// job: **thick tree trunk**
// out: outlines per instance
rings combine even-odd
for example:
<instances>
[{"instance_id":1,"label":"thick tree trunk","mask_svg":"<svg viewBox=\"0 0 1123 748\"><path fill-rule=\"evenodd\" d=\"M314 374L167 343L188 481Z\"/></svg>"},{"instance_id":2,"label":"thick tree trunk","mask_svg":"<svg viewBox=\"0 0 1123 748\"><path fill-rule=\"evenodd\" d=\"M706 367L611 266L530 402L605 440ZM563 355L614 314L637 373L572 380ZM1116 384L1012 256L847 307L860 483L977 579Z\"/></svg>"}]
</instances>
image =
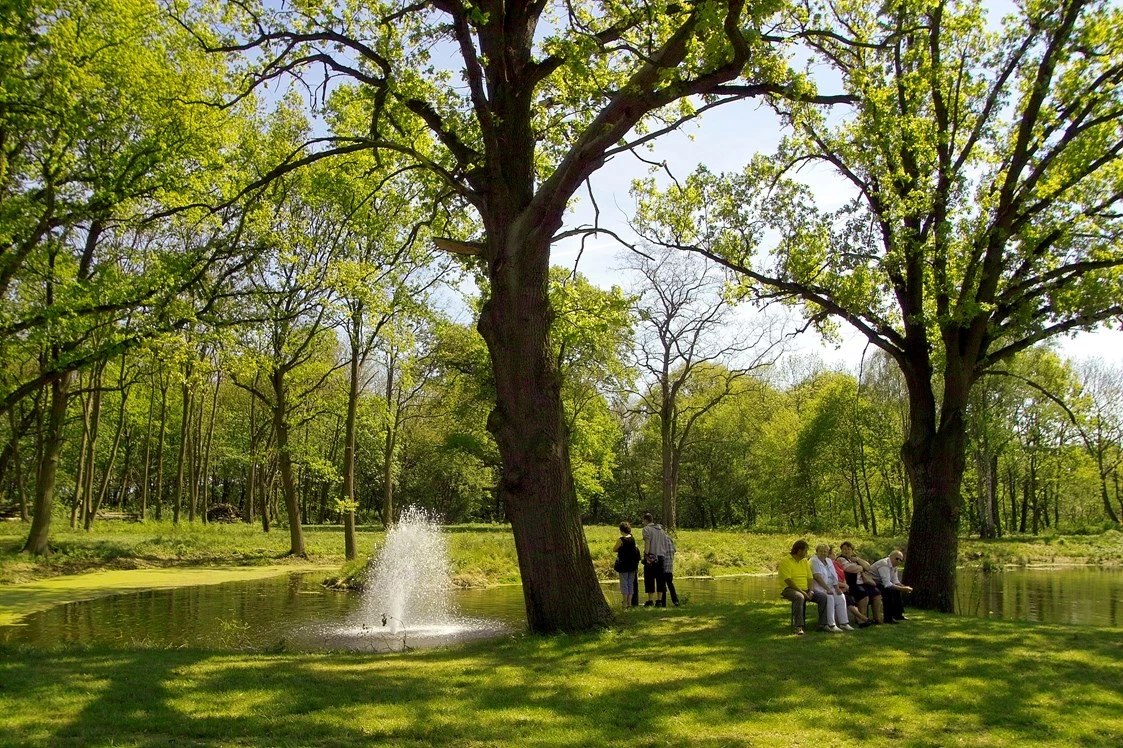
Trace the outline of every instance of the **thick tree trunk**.
<instances>
[{"instance_id":1,"label":"thick tree trunk","mask_svg":"<svg viewBox=\"0 0 1123 748\"><path fill-rule=\"evenodd\" d=\"M32 523L28 538L22 550L42 557L49 553L48 541L55 484L67 409L68 391L73 374L67 371L51 384L51 400L49 416L43 443L42 458L39 465L36 486Z\"/></svg>"},{"instance_id":2,"label":"thick tree trunk","mask_svg":"<svg viewBox=\"0 0 1123 748\"><path fill-rule=\"evenodd\" d=\"M498 490L512 525L520 568L529 628L535 632L580 631L605 625L611 614L595 574L583 530L572 477L558 372L549 337L552 313L548 300L549 227L538 227L542 234L509 252L496 253L505 259L492 262L490 296L483 307L478 326L490 350L497 392L497 405L488 418L488 429L495 437L503 462Z\"/></svg>"},{"instance_id":3,"label":"thick tree trunk","mask_svg":"<svg viewBox=\"0 0 1123 748\"><path fill-rule=\"evenodd\" d=\"M285 395L284 373L278 370L273 372L271 379L274 394L273 409L273 421L282 487L290 533L290 548L289 555L302 557L306 556L302 532L300 509L289 449L289 428L286 417L287 405Z\"/></svg>"},{"instance_id":4,"label":"thick tree trunk","mask_svg":"<svg viewBox=\"0 0 1123 748\"><path fill-rule=\"evenodd\" d=\"M906 444L901 454L909 473L913 492L914 504L906 566L907 583L914 588L910 601L917 607L949 612L954 611L955 569L957 556L959 515L961 509L960 488L964 467L964 449L965 435L962 430L948 429L917 445Z\"/></svg>"},{"instance_id":5,"label":"thick tree trunk","mask_svg":"<svg viewBox=\"0 0 1123 748\"><path fill-rule=\"evenodd\" d=\"M912 491L913 508L905 568L906 583L914 587L910 602L917 607L953 613L955 596L955 574L958 546L958 528L962 503L960 491L965 468L967 435L965 417L971 378L962 360L945 361L941 403L938 411L926 343L914 342L912 365L904 370L909 396L909 429L901 453Z\"/></svg>"}]
</instances>

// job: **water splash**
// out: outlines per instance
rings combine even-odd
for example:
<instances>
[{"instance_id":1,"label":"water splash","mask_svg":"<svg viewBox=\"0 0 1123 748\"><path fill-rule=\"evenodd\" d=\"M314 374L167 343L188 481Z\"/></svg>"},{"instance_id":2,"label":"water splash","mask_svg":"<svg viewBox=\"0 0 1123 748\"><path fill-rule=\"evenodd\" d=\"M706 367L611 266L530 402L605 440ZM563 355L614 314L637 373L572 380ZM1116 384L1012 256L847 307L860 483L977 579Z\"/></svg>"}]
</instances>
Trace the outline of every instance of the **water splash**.
<instances>
[{"instance_id":1,"label":"water splash","mask_svg":"<svg viewBox=\"0 0 1123 748\"><path fill-rule=\"evenodd\" d=\"M451 586L449 553L445 536L441 533L438 517L412 505L403 511L399 520L387 533L380 553L368 577L363 607L363 620L370 626L381 625L394 635L405 629L416 629L451 623L455 618L447 593Z\"/></svg>"},{"instance_id":2,"label":"water splash","mask_svg":"<svg viewBox=\"0 0 1123 748\"><path fill-rule=\"evenodd\" d=\"M369 573L359 614L342 625L333 625L322 629L316 634L320 643L327 648L382 652L453 644L505 634L512 630L502 621L462 617L451 600L450 560L446 538L441 532L438 517L419 508L409 507L403 511L398 523L388 531L378 556Z\"/></svg>"}]
</instances>

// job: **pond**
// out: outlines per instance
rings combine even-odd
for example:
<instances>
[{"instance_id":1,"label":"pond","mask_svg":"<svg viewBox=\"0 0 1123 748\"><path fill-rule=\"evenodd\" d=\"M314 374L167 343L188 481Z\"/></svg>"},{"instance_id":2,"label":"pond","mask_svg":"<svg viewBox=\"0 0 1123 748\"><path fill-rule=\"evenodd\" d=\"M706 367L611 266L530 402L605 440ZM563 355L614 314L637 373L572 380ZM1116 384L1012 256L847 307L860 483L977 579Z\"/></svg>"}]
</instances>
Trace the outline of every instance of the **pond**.
<instances>
[{"instance_id":1,"label":"pond","mask_svg":"<svg viewBox=\"0 0 1123 748\"><path fill-rule=\"evenodd\" d=\"M310 650L344 648L333 645L332 632L359 611L359 595L322 588L319 575L304 574L251 581L132 593L64 605L24 618L19 625L0 627L0 644L45 647L64 643L129 647L199 647L214 649ZM1013 569L991 575L961 570L957 606L963 615L1047 622L1123 627L1123 570L1090 568ZM478 622L479 637L520 631L525 625L521 587L508 586L451 592L454 603L466 619ZM715 579L676 579L676 587L685 604L705 602L776 602L780 583L775 576L740 576ZM365 640L372 650L400 648L399 636L371 620ZM619 603L614 584L603 587L612 604Z\"/></svg>"}]
</instances>

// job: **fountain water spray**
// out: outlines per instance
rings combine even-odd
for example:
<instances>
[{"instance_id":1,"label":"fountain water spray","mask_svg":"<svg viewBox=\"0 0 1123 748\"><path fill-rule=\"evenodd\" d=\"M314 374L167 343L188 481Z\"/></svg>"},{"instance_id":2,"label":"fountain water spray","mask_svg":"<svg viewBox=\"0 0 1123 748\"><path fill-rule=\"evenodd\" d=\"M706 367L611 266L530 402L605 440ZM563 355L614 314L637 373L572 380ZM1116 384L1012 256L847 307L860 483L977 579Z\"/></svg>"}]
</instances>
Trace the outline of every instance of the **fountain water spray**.
<instances>
[{"instance_id":1,"label":"fountain water spray","mask_svg":"<svg viewBox=\"0 0 1123 748\"><path fill-rule=\"evenodd\" d=\"M403 628L449 623L453 618L448 593L451 584L447 543L436 517L422 509L410 506L403 511L399 520L387 533L379 556L367 579L367 590L363 607L364 618L368 621L382 620L391 633L396 634Z\"/></svg>"},{"instance_id":2,"label":"fountain water spray","mask_svg":"<svg viewBox=\"0 0 1123 748\"><path fill-rule=\"evenodd\" d=\"M398 523L389 529L380 552L367 577L366 588L359 615L348 624L332 627L322 633L322 640L330 647L384 651L447 644L500 635L510 629L500 621L466 618L458 615L451 600L452 590L448 546L436 516L417 507L409 507L403 511Z\"/></svg>"}]
</instances>

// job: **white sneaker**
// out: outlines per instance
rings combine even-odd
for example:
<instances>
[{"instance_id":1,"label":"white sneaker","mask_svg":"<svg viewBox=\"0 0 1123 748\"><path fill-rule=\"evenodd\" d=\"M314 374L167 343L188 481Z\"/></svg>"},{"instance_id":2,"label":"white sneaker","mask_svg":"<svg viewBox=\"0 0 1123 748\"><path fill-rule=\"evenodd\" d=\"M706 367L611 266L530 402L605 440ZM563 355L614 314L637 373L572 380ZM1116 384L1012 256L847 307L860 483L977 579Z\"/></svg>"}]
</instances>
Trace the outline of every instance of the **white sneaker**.
<instances>
[{"instance_id":1,"label":"white sneaker","mask_svg":"<svg viewBox=\"0 0 1123 748\"><path fill-rule=\"evenodd\" d=\"M847 623L846 624L842 624L838 627L840 628L844 631L853 631L856 629Z\"/></svg>"},{"instance_id":2,"label":"white sneaker","mask_svg":"<svg viewBox=\"0 0 1123 748\"><path fill-rule=\"evenodd\" d=\"M832 633L843 633L843 629L842 629L835 625L831 625L826 628L826 631Z\"/></svg>"}]
</instances>

